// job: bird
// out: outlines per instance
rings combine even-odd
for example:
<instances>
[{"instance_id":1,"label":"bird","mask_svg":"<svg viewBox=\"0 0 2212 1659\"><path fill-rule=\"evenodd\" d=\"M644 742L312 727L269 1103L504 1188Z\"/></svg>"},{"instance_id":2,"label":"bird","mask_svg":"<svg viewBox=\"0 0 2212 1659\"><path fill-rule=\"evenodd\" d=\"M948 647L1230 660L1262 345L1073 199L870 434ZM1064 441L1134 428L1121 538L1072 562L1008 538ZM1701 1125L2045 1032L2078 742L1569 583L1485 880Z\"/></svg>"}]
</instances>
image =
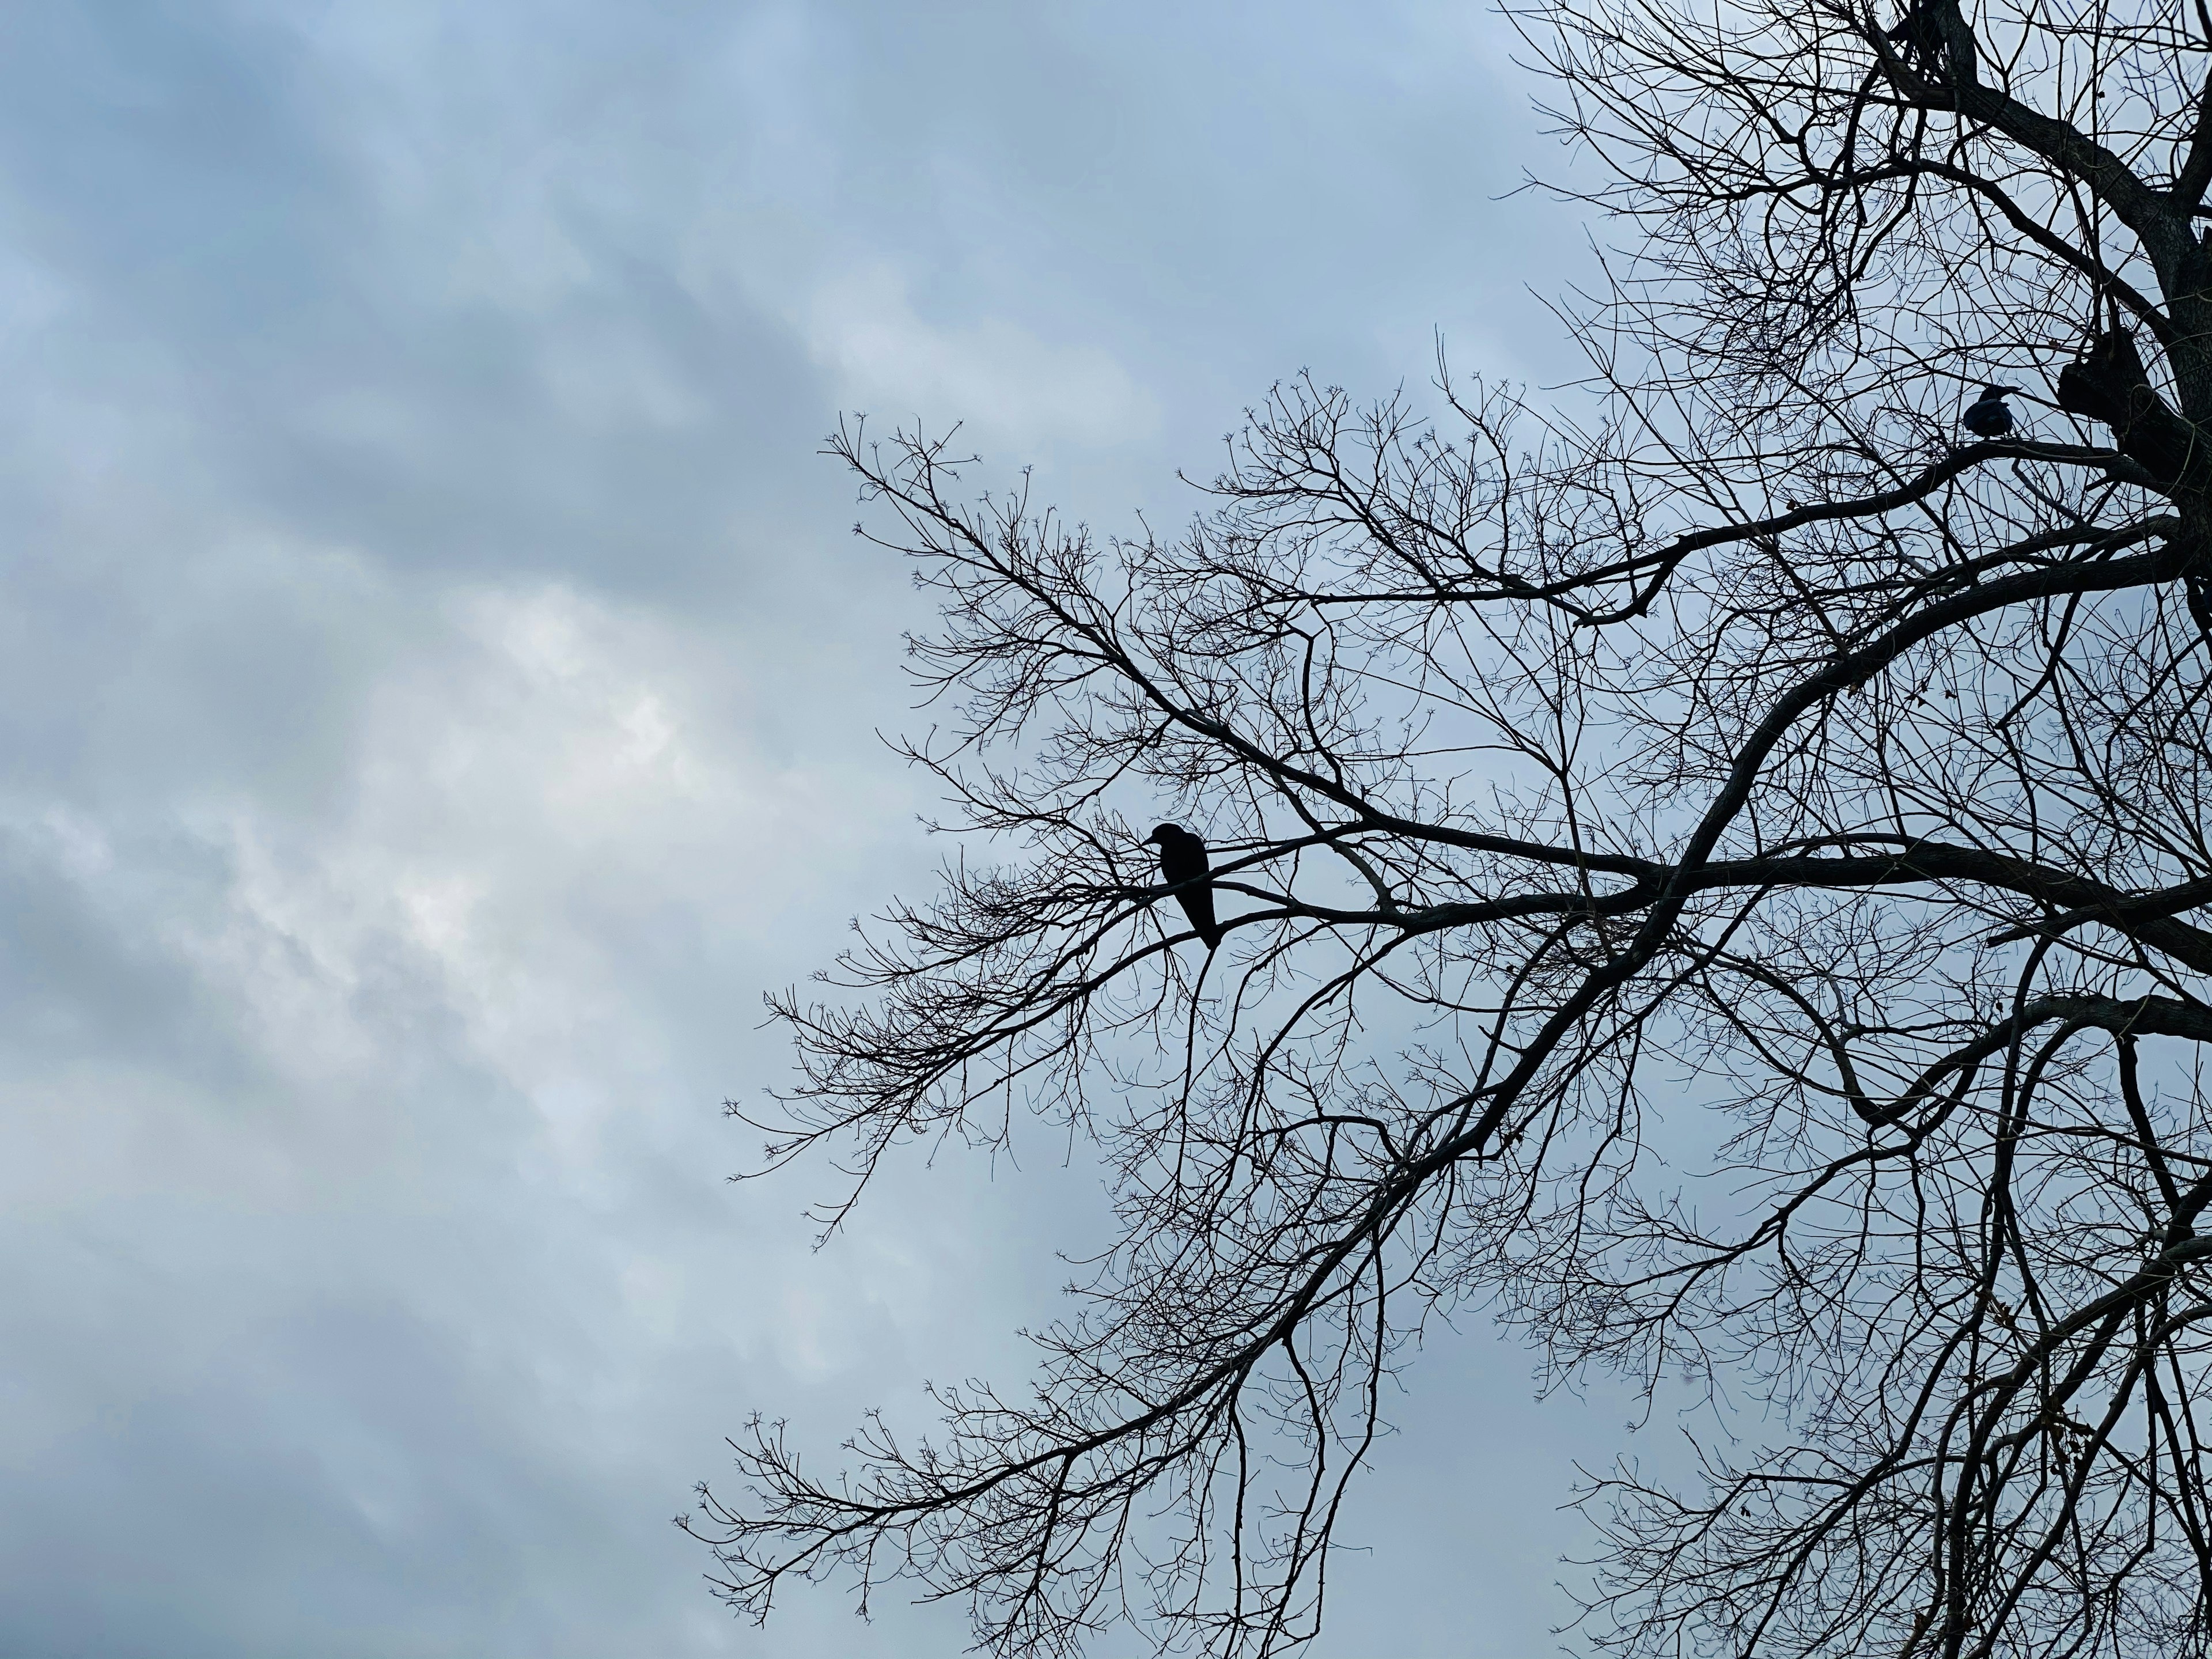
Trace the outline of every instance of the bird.
<instances>
[{"instance_id":1,"label":"bird","mask_svg":"<svg viewBox=\"0 0 2212 1659\"><path fill-rule=\"evenodd\" d=\"M2017 392L2019 387L1990 383L1984 386L1979 398L1966 410L1960 418L1962 425L1973 434L1984 438L2000 438L2008 434L2014 429L2014 416L2003 399L2006 394Z\"/></svg>"},{"instance_id":2,"label":"bird","mask_svg":"<svg viewBox=\"0 0 2212 1659\"><path fill-rule=\"evenodd\" d=\"M1906 14L1894 27L1884 32L1884 38L1897 47L1905 60L1931 79L1943 74L1955 86L1978 87L1977 43L1957 0L1908 0Z\"/></svg>"},{"instance_id":3,"label":"bird","mask_svg":"<svg viewBox=\"0 0 2212 1659\"><path fill-rule=\"evenodd\" d=\"M1158 824L1143 843L1158 847L1163 879L1180 890L1176 895L1190 923L1211 951L1220 945L1223 932L1216 918L1212 886L1203 880L1210 869L1205 840L1176 823Z\"/></svg>"}]
</instances>

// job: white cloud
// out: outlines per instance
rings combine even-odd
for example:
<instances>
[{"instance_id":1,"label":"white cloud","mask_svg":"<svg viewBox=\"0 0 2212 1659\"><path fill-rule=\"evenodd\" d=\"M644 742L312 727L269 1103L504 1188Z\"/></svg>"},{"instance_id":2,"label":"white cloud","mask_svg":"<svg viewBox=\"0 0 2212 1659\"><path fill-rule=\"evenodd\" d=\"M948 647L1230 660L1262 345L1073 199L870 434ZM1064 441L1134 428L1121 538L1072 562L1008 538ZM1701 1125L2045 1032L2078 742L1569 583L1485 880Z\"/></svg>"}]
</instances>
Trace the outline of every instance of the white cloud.
<instances>
[{"instance_id":1,"label":"white cloud","mask_svg":"<svg viewBox=\"0 0 2212 1659\"><path fill-rule=\"evenodd\" d=\"M867 1405L912 1414L924 1376L1020 1376L1013 1328L1051 1316L1055 1244L1097 1244L1095 1187L1049 1158L1003 1182L957 1156L895 1167L840 1241L815 1255L799 1210L829 1171L730 1188L757 1140L717 1112L787 1073L757 999L829 958L849 916L930 883L910 817L921 782L890 764L872 732L898 724L896 571L849 559L850 486L809 456L837 407L989 432L992 449L1080 477L1079 513L1152 495L1273 375L1307 362L1358 385L1375 338L1413 340L1373 388L1425 369L1426 331L1486 231L1449 67L1366 102L1353 63L1391 20L1116 7L352 3L21 9L0 72L0 1649L36 1654L830 1655L957 1650L956 1609L856 1627L835 1592L793 1597L764 1638L731 1632L665 1519L750 1407L788 1410L825 1453ZM1450 1647L1460 1633L1385 1584L1375 1601ZM1392 149L1413 100L1449 143Z\"/></svg>"},{"instance_id":2,"label":"white cloud","mask_svg":"<svg viewBox=\"0 0 2212 1659\"><path fill-rule=\"evenodd\" d=\"M960 325L937 325L918 315L904 283L889 266L875 265L833 274L814 285L807 299L800 322L810 351L835 377L840 404L901 418L917 413L940 421L963 416L994 434L1018 434L1029 443L1054 439L1101 447L1133 442L1151 436L1158 423L1155 403L1111 353L1092 343L1053 343L1007 319L988 317Z\"/></svg>"}]
</instances>

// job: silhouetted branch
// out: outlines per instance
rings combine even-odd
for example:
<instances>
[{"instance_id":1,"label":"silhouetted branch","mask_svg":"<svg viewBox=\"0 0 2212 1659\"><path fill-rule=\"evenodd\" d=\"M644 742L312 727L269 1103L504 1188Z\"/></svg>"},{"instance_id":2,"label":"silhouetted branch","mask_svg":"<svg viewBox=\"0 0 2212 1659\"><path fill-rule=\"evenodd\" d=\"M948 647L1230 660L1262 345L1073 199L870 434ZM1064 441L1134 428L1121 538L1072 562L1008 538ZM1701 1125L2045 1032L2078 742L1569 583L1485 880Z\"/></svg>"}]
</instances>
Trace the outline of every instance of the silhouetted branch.
<instances>
[{"instance_id":1,"label":"silhouetted branch","mask_svg":"<svg viewBox=\"0 0 2212 1659\"><path fill-rule=\"evenodd\" d=\"M933 1439L868 1421L827 1477L757 1420L737 1443L743 1496L707 1493L687 1524L715 1549L731 1602L758 1616L794 1578L963 1599L989 1651L1058 1655L1126 1620L1168 1649L1270 1655L1316 1630L1344 1493L1381 1428L1384 1388L1439 1316L1480 1304L1526 1336L1550 1385L1602 1368L1660 1402L1713 1405L1682 1480L1613 1468L1583 1494L1597 1536L1581 1633L1621 1656L2195 1655L2212 1650L2212 1504L2197 1405L2212 1354L2212 1121L2197 1059L2212 1036L2212 736L2211 260L2191 225L2212 168L2211 11L1765 6L1717 13L1660 0L1558 0L1516 14L1626 244L1567 310L1591 384L1551 406L1439 373L1431 408L1403 393L1371 406L1301 376L1257 404L1182 534L1113 539L975 482L951 440L843 427L830 445L943 616L911 655L935 724L905 752L940 782L960 849L930 900L892 906L831 973L825 1001L778 996L801 1067L770 1125L769 1164L829 1147L844 1173L826 1227L906 1140L1011 1146L1034 1115L1095 1147L1117 1218L1021 1393L940 1389ZM1144 834L1164 821L1204 837L1203 949ZM1959 442L1962 408L2010 395L2008 435Z\"/></svg>"}]
</instances>

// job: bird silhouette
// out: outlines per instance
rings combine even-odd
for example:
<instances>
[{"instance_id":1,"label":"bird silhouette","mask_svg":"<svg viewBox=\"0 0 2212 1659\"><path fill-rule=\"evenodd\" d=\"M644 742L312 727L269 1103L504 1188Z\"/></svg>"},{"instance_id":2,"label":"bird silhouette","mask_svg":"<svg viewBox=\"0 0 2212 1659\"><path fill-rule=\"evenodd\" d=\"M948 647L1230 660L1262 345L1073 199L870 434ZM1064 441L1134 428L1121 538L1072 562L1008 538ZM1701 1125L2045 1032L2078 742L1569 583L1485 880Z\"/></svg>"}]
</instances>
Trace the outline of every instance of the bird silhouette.
<instances>
[{"instance_id":1,"label":"bird silhouette","mask_svg":"<svg viewBox=\"0 0 2212 1659\"><path fill-rule=\"evenodd\" d=\"M1210 951L1218 947L1223 932L1216 918L1212 890L1204 879L1210 868L1204 839L1176 824L1164 823L1157 826L1144 843L1158 847L1163 880L1180 889L1176 895L1189 921Z\"/></svg>"},{"instance_id":2,"label":"bird silhouette","mask_svg":"<svg viewBox=\"0 0 2212 1659\"><path fill-rule=\"evenodd\" d=\"M2017 392L2019 387L1992 384L1984 386L1980 397L1965 410L1960 418L1962 425L1973 434L1984 438L2000 438L2008 434L2014 429L2014 416L2003 399L2006 394Z\"/></svg>"},{"instance_id":3,"label":"bird silhouette","mask_svg":"<svg viewBox=\"0 0 2212 1659\"><path fill-rule=\"evenodd\" d=\"M1905 15L1883 35L1925 76L1947 78L1955 86L1978 87L1977 42L1957 0L1909 0Z\"/></svg>"}]
</instances>

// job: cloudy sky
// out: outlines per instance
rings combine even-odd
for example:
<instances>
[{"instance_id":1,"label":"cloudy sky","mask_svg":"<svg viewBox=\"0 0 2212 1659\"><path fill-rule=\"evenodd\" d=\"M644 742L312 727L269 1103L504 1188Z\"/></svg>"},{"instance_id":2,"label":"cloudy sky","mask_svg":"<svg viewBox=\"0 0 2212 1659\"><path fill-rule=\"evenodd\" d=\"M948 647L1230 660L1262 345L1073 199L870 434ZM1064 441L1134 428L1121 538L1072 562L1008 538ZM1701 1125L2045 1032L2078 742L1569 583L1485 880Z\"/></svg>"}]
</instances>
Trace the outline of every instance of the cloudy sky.
<instances>
[{"instance_id":1,"label":"cloudy sky","mask_svg":"<svg viewBox=\"0 0 2212 1659\"><path fill-rule=\"evenodd\" d=\"M759 999L827 959L851 917L928 883L922 792L876 737L909 720L896 637L919 620L902 570L851 539L852 489L814 451L842 410L966 428L998 477L1033 464L1040 491L1104 530L1179 516L1242 405L1301 367L1367 394L1425 378L1439 330L1457 368L1545 383L1571 370L1539 301L1583 268L1585 228L1516 181L1551 158L1504 27L1474 3L865 3L91 0L0 7L0 1651L11 1656L851 1656L957 1652L957 1615L886 1602L868 1626L832 1591L798 1595L764 1633L736 1623L702 1588L707 1560L667 1523L754 1407L827 1453L866 1406L913 1411L924 1377L1020 1374L1013 1328L1051 1316L1063 1249L1097 1239L1097 1193L1052 1158L902 1167L848 1234L817 1255L799 1212L823 1174L731 1187L756 1139L720 1115L785 1071ZM1553 1647L1570 1461L1609 1446L1621 1413L1606 1401L1532 1405L1528 1358L1475 1329L1425 1355L1354 1510L1326 1656L1534 1655Z\"/></svg>"}]
</instances>

